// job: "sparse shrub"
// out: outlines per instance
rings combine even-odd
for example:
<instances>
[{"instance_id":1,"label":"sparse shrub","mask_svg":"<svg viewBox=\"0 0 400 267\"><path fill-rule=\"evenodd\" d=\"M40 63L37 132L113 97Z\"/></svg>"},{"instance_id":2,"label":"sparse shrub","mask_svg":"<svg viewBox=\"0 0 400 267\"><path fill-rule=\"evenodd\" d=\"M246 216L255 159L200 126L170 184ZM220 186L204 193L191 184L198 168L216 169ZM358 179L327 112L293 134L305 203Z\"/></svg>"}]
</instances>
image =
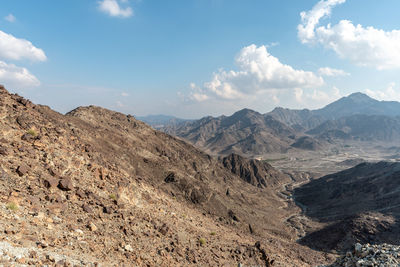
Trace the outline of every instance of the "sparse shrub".
<instances>
[{"instance_id":1,"label":"sparse shrub","mask_svg":"<svg viewBox=\"0 0 400 267\"><path fill-rule=\"evenodd\" d=\"M210 233L211 236L215 236L216 235L216 231L215 233L214 231Z\"/></svg>"},{"instance_id":2,"label":"sparse shrub","mask_svg":"<svg viewBox=\"0 0 400 267\"><path fill-rule=\"evenodd\" d=\"M18 210L18 206L15 202L11 202L7 204L6 207L8 209L12 211L14 211Z\"/></svg>"},{"instance_id":3,"label":"sparse shrub","mask_svg":"<svg viewBox=\"0 0 400 267\"><path fill-rule=\"evenodd\" d=\"M206 239L204 238L200 238L199 240L199 244L202 246L204 246L206 243Z\"/></svg>"},{"instance_id":4,"label":"sparse shrub","mask_svg":"<svg viewBox=\"0 0 400 267\"><path fill-rule=\"evenodd\" d=\"M38 135L36 131L33 129L29 129L27 132L27 134L31 134L29 135L36 137Z\"/></svg>"},{"instance_id":5,"label":"sparse shrub","mask_svg":"<svg viewBox=\"0 0 400 267\"><path fill-rule=\"evenodd\" d=\"M109 196L109 198L113 200L117 200L117 196L113 193L112 192Z\"/></svg>"}]
</instances>

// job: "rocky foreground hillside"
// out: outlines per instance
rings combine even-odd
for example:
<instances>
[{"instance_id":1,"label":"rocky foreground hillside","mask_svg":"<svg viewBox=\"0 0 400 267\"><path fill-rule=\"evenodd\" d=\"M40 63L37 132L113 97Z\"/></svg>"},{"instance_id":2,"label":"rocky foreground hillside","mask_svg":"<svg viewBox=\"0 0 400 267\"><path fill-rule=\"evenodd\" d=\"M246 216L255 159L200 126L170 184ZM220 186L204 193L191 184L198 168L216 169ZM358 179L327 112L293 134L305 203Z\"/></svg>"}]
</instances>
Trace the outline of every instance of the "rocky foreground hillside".
<instances>
[{"instance_id":1,"label":"rocky foreground hillside","mask_svg":"<svg viewBox=\"0 0 400 267\"><path fill-rule=\"evenodd\" d=\"M82 107L63 115L53 111L46 106L36 105L17 95L9 94L4 88L0 87L0 222L0 264L67 266L236 266L240 263L246 266L311 266L331 261L333 257L296 243L296 232L285 221L300 209L278 192L296 178L289 178L275 170L266 169L256 174L253 169L250 179L228 168L224 164L191 146L166 134L154 130L131 116L96 107Z\"/></svg>"}]
</instances>

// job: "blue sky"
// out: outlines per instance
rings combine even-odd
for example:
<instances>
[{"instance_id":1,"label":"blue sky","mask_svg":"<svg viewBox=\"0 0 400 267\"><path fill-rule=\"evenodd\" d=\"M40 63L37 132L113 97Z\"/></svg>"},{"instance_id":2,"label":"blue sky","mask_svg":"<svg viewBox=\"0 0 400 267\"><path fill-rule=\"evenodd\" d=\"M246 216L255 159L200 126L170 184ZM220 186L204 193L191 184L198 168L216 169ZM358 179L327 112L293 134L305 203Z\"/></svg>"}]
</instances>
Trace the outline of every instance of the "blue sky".
<instances>
[{"instance_id":1,"label":"blue sky","mask_svg":"<svg viewBox=\"0 0 400 267\"><path fill-rule=\"evenodd\" d=\"M66 0L62 1L38 0L3 0L0 15L0 80L8 89L64 113L78 106L94 104L134 115L165 114L186 118L197 118L208 115L227 115L246 107L262 112L270 111L276 106L295 108L317 108L353 92L360 91L382 100L400 100L400 25L398 18L400 2L396 0L325 0L321 1L309 0L296 1L290 0L177 0L165 1L143 0Z\"/></svg>"}]
</instances>

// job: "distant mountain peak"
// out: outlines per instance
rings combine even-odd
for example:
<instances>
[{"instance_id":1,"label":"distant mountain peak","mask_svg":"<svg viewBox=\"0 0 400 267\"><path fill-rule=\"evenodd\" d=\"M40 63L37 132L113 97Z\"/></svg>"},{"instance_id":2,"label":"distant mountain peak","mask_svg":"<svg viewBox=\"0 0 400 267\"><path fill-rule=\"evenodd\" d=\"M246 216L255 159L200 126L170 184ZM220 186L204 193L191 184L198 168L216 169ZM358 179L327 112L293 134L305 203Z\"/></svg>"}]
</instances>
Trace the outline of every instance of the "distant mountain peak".
<instances>
[{"instance_id":1,"label":"distant mountain peak","mask_svg":"<svg viewBox=\"0 0 400 267\"><path fill-rule=\"evenodd\" d=\"M244 108L234 113L235 114L241 114L252 113L256 113L260 114L260 113L251 109L247 108Z\"/></svg>"},{"instance_id":2,"label":"distant mountain peak","mask_svg":"<svg viewBox=\"0 0 400 267\"><path fill-rule=\"evenodd\" d=\"M234 118L238 118L245 117L249 115L260 115L262 114L258 112L247 108L245 108L243 109L238 111L231 115L230 117Z\"/></svg>"},{"instance_id":3,"label":"distant mountain peak","mask_svg":"<svg viewBox=\"0 0 400 267\"><path fill-rule=\"evenodd\" d=\"M354 100L369 101L376 101L376 100L370 97L366 94L360 92L356 92L354 93L353 93L346 97L346 98Z\"/></svg>"}]
</instances>

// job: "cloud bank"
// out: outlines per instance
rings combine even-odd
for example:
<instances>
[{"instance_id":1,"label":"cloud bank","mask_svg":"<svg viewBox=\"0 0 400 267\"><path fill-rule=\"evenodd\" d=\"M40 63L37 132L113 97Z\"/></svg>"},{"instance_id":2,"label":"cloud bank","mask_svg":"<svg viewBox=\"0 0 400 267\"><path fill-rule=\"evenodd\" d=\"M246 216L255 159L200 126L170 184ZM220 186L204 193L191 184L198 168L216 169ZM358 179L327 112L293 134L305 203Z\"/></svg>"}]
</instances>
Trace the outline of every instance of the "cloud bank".
<instances>
[{"instance_id":1,"label":"cloud bank","mask_svg":"<svg viewBox=\"0 0 400 267\"><path fill-rule=\"evenodd\" d=\"M6 86L22 88L26 88L39 86L40 84L39 80L25 68L16 66L17 65L12 64L8 64L4 61L0 61L0 82L6 85Z\"/></svg>"},{"instance_id":2,"label":"cloud bank","mask_svg":"<svg viewBox=\"0 0 400 267\"><path fill-rule=\"evenodd\" d=\"M23 39L17 38L0 30L0 83L1 83L8 87L23 88L36 87L40 85L39 80L24 67L19 67L13 64L8 63L1 60L28 60L34 62L48 60L43 50L34 46L30 41Z\"/></svg>"},{"instance_id":3,"label":"cloud bank","mask_svg":"<svg viewBox=\"0 0 400 267\"><path fill-rule=\"evenodd\" d=\"M323 79L312 72L308 71L300 70L295 69L289 65L281 63L279 59L271 55L268 51L266 46L257 46L253 44L242 49L239 53L235 60L238 70L220 70L213 75L212 80L204 84L204 91L213 95L219 98L226 99L236 99L245 97L249 95L253 95L268 90L273 90L318 87L324 84ZM195 97L200 99L205 100L204 92L199 96Z\"/></svg>"},{"instance_id":4,"label":"cloud bank","mask_svg":"<svg viewBox=\"0 0 400 267\"><path fill-rule=\"evenodd\" d=\"M47 58L43 50L34 46L30 41L23 39L17 38L10 34L0 31L0 58L5 59L16 60L20 60L27 59L31 61L46 61Z\"/></svg>"},{"instance_id":5,"label":"cloud bank","mask_svg":"<svg viewBox=\"0 0 400 267\"><path fill-rule=\"evenodd\" d=\"M379 70L400 68L400 30L386 31L369 26L365 27L359 24L355 26L350 20L341 20L338 24L334 25L319 26L320 20L330 15L333 7L346 2L346 0L321 0L309 11L301 12L301 24L298 25L298 36L301 42L305 44L321 44L327 49L332 50L341 58L346 59L357 65L362 66L373 67Z\"/></svg>"},{"instance_id":6,"label":"cloud bank","mask_svg":"<svg viewBox=\"0 0 400 267\"><path fill-rule=\"evenodd\" d=\"M324 68L319 68L318 73L322 76L333 77L344 76L348 76L351 75L343 70L337 69L336 69L328 67L322 67Z\"/></svg>"}]
</instances>

